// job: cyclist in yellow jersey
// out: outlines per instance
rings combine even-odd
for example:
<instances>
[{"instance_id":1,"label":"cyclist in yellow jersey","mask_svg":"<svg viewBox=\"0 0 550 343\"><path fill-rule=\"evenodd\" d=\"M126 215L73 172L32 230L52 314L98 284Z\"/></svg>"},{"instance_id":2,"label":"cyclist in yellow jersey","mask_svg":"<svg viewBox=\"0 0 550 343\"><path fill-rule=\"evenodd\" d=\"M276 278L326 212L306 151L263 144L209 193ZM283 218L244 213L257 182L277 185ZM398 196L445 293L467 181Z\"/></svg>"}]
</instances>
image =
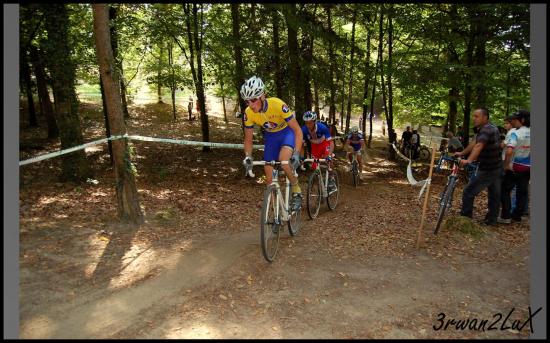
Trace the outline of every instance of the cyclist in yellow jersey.
<instances>
[{"instance_id":1,"label":"cyclist in yellow jersey","mask_svg":"<svg viewBox=\"0 0 550 343\"><path fill-rule=\"evenodd\" d=\"M266 98L263 81L254 75L241 86L240 94L248 105L244 114L244 151L246 156L242 163L246 166L252 164L253 129L255 124L260 126L265 130L264 138L265 142L264 161L287 161L291 163L281 166L291 183L292 189L292 209L296 211L300 209L302 200L300 188L297 177L291 172L300 166L300 151L302 143L302 131L293 113L283 100L274 97ZM265 165L264 169L268 185L272 182L272 166Z\"/></svg>"}]
</instances>

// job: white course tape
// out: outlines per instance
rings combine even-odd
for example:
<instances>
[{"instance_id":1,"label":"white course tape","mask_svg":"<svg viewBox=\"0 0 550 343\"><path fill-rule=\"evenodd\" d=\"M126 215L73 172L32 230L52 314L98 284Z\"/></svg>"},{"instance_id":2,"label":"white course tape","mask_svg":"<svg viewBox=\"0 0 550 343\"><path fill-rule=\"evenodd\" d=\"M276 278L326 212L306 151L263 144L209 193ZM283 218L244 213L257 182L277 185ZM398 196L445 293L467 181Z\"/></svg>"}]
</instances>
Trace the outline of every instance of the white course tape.
<instances>
[{"instance_id":1,"label":"white course tape","mask_svg":"<svg viewBox=\"0 0 550 343\"><path fill-rule=\"evenodd\" d=\"M100 144L104 143L110 140L115 140L124 138L128 139L144 141L148 141L179 144L181 145L202 146L225 148L243 149L245 145L241 144L217 143L170 139L130 135L126 134L122 136L119 135L101 139L73 147L63 150L45 154L25 160L19 162L19 166L28 164L59 156ZM253 145L253 148L264 149L264 145Z\"/></svg>"},{"instance_id":2,"label":"white course tape","mask_svg":"<svg viewBox=\"0 0 550 343\"><path fill-rule=\"evenodd\" d=\"M36 157L21 161L19 163L20 166L36 162L55 157L70 153L76 151L84 149L88 147L104 143L110 140L115 140L123 138L123 136L111 136L111 137L98 140L80 145L63 150L45 154Z\"/></svg>"}]
</instances>

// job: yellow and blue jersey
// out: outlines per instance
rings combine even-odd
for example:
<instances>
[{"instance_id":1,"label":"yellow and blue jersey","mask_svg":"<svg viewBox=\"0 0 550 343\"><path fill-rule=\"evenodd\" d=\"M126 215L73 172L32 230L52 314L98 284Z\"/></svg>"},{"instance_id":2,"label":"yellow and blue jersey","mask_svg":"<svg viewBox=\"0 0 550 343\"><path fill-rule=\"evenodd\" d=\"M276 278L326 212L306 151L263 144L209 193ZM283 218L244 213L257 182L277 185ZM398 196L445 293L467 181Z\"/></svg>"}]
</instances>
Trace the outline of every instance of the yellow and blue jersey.
<instances>
[{"instance_id":1,"label":"yellow and blue jersey","mask_svg":"<svg viewBox=\"0 0 550 343\"><path fill-rule=\"evenodd\" d=\"M244 116L244 124L245 128L253 128L255 124L263 128L268 133L278 132L288 127L288 123L294 116L294 112L291 111L284 101L275 97L265 99L264 103L264 107L261 112L256 113L249 107L246 108Z\"/></svg>"}]
</instances>

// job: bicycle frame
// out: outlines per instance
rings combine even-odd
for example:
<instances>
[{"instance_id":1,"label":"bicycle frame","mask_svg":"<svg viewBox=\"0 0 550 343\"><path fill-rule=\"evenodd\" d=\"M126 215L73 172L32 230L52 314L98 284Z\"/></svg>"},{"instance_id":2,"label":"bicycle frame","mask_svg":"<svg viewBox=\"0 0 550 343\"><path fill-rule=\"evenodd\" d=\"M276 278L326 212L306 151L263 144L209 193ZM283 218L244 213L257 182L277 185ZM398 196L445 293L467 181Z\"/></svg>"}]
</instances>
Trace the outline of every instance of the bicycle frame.
<instances>
[{"instance_id":1,"label":"bicycle frame","mask_svg":"<svg viewBox=\"0 0 550 343\"><path fill-rule=\"evenodd\" d=\"M279 170L278 167L283 164L287 164L290 162L286 161L281 162L273 161L269 162L265 161L254 161L251 165L269 165L273 166L272 179L271 183L268 187L274 185L277 192L277 195L275 212L278 217L280 208L281 209L282 215L282 221L290 221L290 214L288 210L289 206L290 192L290 181L285 174L285 192L284 197L279 182L279 172L285 172ZM247 174L254 178L254 175L250 169ZM274 218L278 221L280 218Z\"/></svg>"},{"instance_id":2,"label":"bicycle frame","mask_svg":"<svg viewBox=\"0 0 550 343\"><path fill-rule=\"evenodd\" d=\"M327 162L327 160L325 159L318 159L312 158L314 159L305 159L304 162L314 162L318 163L318 167L315 169L314 173L318 173L320 176L320 181L321 185L322 195L323 199L328 197L328 192L327 188L329 176L329 173L328 166L322 165L321 166L320 162ZM323 175L321 168L325 169L325 175Z\"/></svg>"}]
</instances>

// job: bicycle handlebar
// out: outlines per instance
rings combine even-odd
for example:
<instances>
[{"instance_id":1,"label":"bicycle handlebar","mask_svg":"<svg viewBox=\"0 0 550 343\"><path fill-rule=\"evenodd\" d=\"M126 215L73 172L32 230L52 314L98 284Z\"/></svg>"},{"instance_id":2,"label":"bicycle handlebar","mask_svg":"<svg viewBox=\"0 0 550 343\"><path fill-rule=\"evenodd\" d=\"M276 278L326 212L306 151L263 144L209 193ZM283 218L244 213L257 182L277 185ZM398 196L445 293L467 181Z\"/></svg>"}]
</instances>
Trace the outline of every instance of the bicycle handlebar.
<instances>
[{"instance_id":1,"label":"bicycle handlebar","mask_svg":"<svg viewBox=\"0 0 550 343\"><path fill-rule=\"evenodd\" d=\"M317 163L322 162L327 162L327 160L325 159L310 158L308 159L304 159L303 162L313 162Z\"/></svg>"},{"instance_id":2,"label":"bicycle handlebar","mask_svg":"<svg viewBox=\"0 0 550 343\"><path fill-rule=\"evenodd\" d=\"M251 177L255 177L255 175L252 171L252 166L267 165L273 166L280 165L286 165L290 163L289 161L253 161L250 167L245 167L246 169L246 175L250 176ZM297 174L295 170L293 175L297 176Z\"/></svg>"}]
</instances>

